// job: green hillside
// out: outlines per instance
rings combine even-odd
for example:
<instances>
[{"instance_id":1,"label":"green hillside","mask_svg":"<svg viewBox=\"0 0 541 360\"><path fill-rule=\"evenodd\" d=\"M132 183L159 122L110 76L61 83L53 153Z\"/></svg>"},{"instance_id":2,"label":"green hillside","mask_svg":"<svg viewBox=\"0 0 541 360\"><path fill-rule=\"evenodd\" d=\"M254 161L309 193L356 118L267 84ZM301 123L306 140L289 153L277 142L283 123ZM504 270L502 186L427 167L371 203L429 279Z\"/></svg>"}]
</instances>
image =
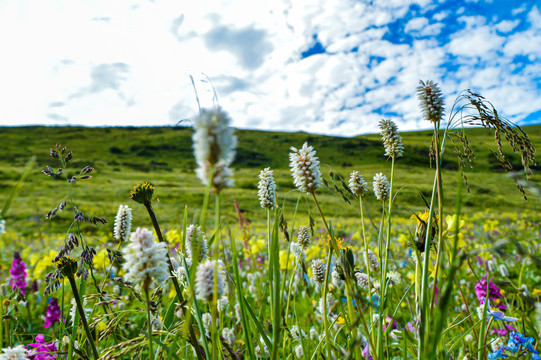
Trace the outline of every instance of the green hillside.
<instances>
[{"instance_id":1,"label":"green hillside","mask_svg":"<svg viewBox=\"0 0 541 360\"><path fill-rule=\"evenodd\" d=\"M39 172L48 165L59 167L49 155L49 148L60 142L74 152L67 172L70 176L86 165L96 167L92 179L78 182L73 186L73 196L82 211L107 218L111 229L118 204L123 203L138 209L128 197L131 187L140 181L149 181L156 185L156 212L165 226L178 224L186 205L192 208L200 207L204 189L194 175L195 162L192 154L191 127L103 128L66 127L0 127L3 150L0 155L0 199L5 199L20 175L27 160L35 154L37 162L21 193L12 206L9 223L24 232L58 230L43 220L45 214L57 204L67 192L65 180L47 177ZM288 167L288 153L291 146L300 147L305 141L314 146L322 164L322 171L326 178L331 170L348 177L351 170L359 170L371 186L371 179L376 172L390 173L390 164L385 157L379 135L365 135L349 138L298 133L236 130L239 142L234 166L236 187L225 191L223 205L227 214L234 220L233 200L237 200L249 220L258 209L257 191L258 173L264 167L274 168L280 198L287 208L293 207L298 195L294 190ZM494 148L494 135L484 129L469 129L470 144L476 156L473 169L466 169L472 194L466 202L466 211L490 209L512 211L541 208L540 201L531 194L525 203L513 182L498 169L497 162L487 148ZM428 156L432 133L428 131L402 133L405 149L404 157L398 160L396 166L395 189L403 188L396 199L398 211L407 216L424 206L419 193L430 195L433 177ZM358 204L347 205L333 189L323 190L321 197L327 212L336 217L357 216ZM458 179L456 158L450 144L444 158L444 182L454 187ZM536 148L541 147L541 126L526 126L525 130ZM59 214L66 221L55 221L54 226L65 231L70 215ZM375 216L380 206L371 199L367 203L368 211ZM507 151L514 168L520 170L520 158ZM448 205L454 206L455 193L448 191L445 195ZM140 209L134 213L135 221L148 221ZM540 185L539 174L532 177L533 184Z\"/></svg>"}]
</instances>

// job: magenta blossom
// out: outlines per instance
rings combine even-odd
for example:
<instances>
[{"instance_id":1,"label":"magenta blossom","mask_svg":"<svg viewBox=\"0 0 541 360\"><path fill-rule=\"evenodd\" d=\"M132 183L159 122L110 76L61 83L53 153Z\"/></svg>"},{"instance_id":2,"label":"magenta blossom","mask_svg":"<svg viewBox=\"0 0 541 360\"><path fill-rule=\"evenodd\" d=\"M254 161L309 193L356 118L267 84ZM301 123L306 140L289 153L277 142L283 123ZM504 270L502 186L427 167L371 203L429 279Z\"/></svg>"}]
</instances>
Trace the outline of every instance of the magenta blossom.
<instances>
[{"instance_id":1,"label":"magenta blossom","mask_svg":"<svg viewBox=\"0 0 541 360\"><path fill-rule=\"evenodd\" d=\"M369 359L367 360L371 360L373 359L370 353L369 345L367 343L364 349L363 348L362 355L363 357Z\"/></svg>"},{"instance_id":2,"label":"magenta blossom","mask_svg":"<svg viewBox=\"0 0 541 360\"><path fill-rule=\"evenodd\" d=\"M496 328L492 329L491 334L496 334L499 336L505 336L509 333L507 332L516 331L518 330L510 324L505 324L504 328L500 329Z\"/></svg>"},{"instance_id":3,"label":"magenta blossom","mask_svg":"<svg viewBox=\"0 0 541 360\"><path fill-rule=\"evenodd\" d=\"M475 286L475 293L482 306L487 296L487 282L488 274L481 278L481 281L477 282ZM489 301L499 300L504 297L501 293L499 288L492 281L492 277L488 282L488 288L489 292L488 295ZM501 303L494 306L502 310L506 310L505 304Z\"/></svg>"},{"instance_id":4,"label":"magenta blossom","mask_svg":"<svg viewBox=\"0 0 541 360\"><path fill-rule=\"evenodd\" d=\"M56 298L51 298L49 305L46 311L45 318L45 322L43 326L44 328L48 328L56 323L60 322L61 315L61 311L60 309Z\"/></svg>"},{"instance_id":5,"label":"magenta blossom","mask_svg":"<svg viewBox=\"0 0 541 360\"><path fill-rule=\"evenodd\" d=\"M22 260L18 252L14 252L13 257L12 266L10 270L10 275L11 275L9 284L11 285L13 289L17 288L20 290L21 294L25 295L25 290L27 285L26 280L26 276L27 276L25 263Z\"/></svg>"},{"instance_id":6,"label":"magenta blossom","mask_svg":"<svg viewBox=\"0 0 541 360\"><path fill-rule=\"evenodd\" d=\"M53 360L57 358L57 348L54 342L49 344L45 343L43 334L39 334L41 335L37 335L35 339L36 343L30 344L28 345L29 351L28 355L27 355L30 360Z\"/></svg>"}]
</instances>

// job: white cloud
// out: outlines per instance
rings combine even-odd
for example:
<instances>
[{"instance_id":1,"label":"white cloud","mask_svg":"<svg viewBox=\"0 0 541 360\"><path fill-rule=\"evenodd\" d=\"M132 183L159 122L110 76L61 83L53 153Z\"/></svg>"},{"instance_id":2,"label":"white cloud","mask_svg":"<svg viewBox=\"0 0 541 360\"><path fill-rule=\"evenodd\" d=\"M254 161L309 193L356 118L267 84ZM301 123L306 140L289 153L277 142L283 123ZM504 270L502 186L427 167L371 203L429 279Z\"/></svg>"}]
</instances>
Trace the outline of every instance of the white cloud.
<instances>
[{"instance_id":1,"label":"white cloud","mask_svg":"<svg viewBox=\"0 0 541 360\"><path fill-rule=\"evenodd\" d=\"M517 18L516 20L512 21L508 20L504 20L497 24L495 26L497 30L503 33L507 33L512 31L520 22Z\"/></svg>"},{"instance_id":2,"label":"white cloud","mask_svg":"<svg viewBox=\"0 0 541 360\"><path fill-rule=\"evenodd\" d=\"M435 36L442 34L450 11L438 11L429 20L423 12L438 5L430 0L396 0L381 2L342 0L294 1L204 0L190 6L174 0L156 2L121 0L88 3L12 0L0 5L0 33L13 35L0 38L3 55L0 59L0 94L4 100L0 112L0 124L38 123L102 125L174 124L197 115L197 102L189 75L193 75L201 106L213 106L213 90L205 80L209 78L218 93L219 102L230 115L236 127L351 135L377 131L377 121L383 117L392 117L404 131L429 126L420 120L415 90L419 79L432 79L440 83L445 94L451 96L457 89L474 88L494 98L511 117L523 118L540 107L535 105L540 93L532 79L538 78L541 43L539 9L523 9L530 25L527 30L516 32L518 20L492 23L482 16L472 15L465 6L460 21L461 30L451 35L450 43L440 43ZM412 43L393 43L390 24L405 18L413 3L424 9L407 23L404 29L415 38ZM315 35L325 52L302 59L301 54L315 44ZM450 55L457 56L452 62L460 69L447 75L445 67ZM520 64L513 61L518 54L531 58L531 64Z\"/></svg>"}]
</instances>

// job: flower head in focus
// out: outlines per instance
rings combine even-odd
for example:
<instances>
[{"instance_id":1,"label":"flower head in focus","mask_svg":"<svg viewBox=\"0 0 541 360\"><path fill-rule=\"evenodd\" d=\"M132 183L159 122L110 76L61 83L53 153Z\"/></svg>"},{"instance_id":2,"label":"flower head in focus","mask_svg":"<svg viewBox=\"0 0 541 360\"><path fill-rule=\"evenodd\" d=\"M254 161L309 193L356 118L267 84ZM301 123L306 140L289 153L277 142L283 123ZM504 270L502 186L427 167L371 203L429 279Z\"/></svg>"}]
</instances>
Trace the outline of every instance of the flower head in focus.
<instances>
[{"instance_id":1,"label":"flower head in focus","mask_svg":"<svg viewBox=\"0 0 541 360\"><path fill-rule=\"evenodd\" d=\"M305 142L299 150L291 146L291 153L289 154L290 166L295 185L300 191L308 194L312 194L321 187L321 174L319 166L321 164L316 156L316 151Z\"/></svg>"}]
</instances>

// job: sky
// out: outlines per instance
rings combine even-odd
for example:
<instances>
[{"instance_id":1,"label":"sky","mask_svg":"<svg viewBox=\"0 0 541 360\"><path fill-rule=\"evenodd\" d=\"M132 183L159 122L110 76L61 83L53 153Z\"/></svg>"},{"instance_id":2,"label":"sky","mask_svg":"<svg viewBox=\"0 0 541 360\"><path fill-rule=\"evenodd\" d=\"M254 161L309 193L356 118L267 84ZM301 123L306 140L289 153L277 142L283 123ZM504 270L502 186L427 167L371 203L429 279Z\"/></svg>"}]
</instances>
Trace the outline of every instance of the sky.
<instances>
[{"instance_id":1,"label":"sky","mask_svg":"<svg viewBox=\"0 0 541 360\"><path fill-rule=\"evenodd\" d=\"M520 125L541 123L541 4L536 0L459 0L455 1L427 0L230 0L168 1L116 0L90 1L68 0L0 0L0 125L28 125L143 126L189 124L201 107L221 106L229 115L235 128L294 131L346 136L377 132L378 121L383 118L395 120L400 130L428 129L432 125L422 120L415 92L420 80L433 80L441 86L448 111L461 90L472 89L489 99L504 117Z\"/></svg>"}]
</instances>

